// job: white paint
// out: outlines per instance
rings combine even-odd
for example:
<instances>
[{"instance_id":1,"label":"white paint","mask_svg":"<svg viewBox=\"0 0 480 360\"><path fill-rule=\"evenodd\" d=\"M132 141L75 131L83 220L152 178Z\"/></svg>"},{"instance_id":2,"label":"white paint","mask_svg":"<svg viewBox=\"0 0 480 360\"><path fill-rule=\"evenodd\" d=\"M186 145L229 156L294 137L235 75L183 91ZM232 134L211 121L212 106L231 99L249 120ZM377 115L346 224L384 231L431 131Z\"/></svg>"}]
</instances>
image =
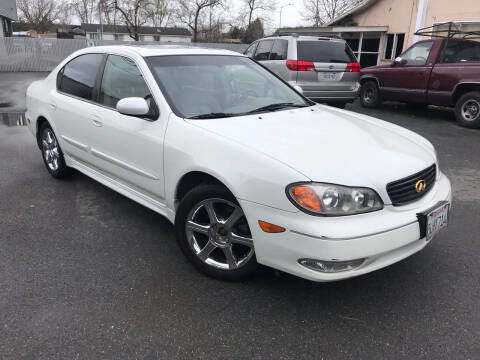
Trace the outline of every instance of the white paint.
<instances>
[{"instance_id":1,"label":"white paint","mask_svg":"<svg viewBox=\"0 0 480 360\"><path fill-rule=\"evenodd\" d=\"M27 90L27 116L31 133L36 134L36 121L40 115L48 119L66 156L67 164L166 217L173 223L175 219L175 192L182 177L192 171L202 171L215 177L229 188L242 206L251 229L257 260L261 263L311 280L330 281L355 276L378 269L400 260L423 248L427 243L420 237L416 214L443 200L452 200L449 180L440 171L434 187L419 200L404 206L392 207L386 189L387 183L411 175L437 162L433 146L425 139L410 131L389 123L363 115L319 105L304 108L222 119L188 120L177 117L169 106L144 60L145 56L180 55L218 55L243 56L226 50L153 48L111 46L82 49L68 57L43 81L34 82ZM160 110L160 117L154 122L122 115L111 109L58 93L55 88L57 72L72 58L88 51L128 56L137 64ZM287 198L285 191L287 185L304 180L373 188L385 203L384 209L367 214L338 217L315 217L299 211ZM366 257L368 261L358 269L334 274L323 274L301 267L296 261L303 257L327 260L351 260ZM288 230L280 234L266 234L256 225L259 219L283 226ZM62 140L65 135L85 146L81 149ZM102 126L96 128L94 120L102 120ZM62 111L68 111L70 116L60 116Z\"/></svg>"}]
</instances>

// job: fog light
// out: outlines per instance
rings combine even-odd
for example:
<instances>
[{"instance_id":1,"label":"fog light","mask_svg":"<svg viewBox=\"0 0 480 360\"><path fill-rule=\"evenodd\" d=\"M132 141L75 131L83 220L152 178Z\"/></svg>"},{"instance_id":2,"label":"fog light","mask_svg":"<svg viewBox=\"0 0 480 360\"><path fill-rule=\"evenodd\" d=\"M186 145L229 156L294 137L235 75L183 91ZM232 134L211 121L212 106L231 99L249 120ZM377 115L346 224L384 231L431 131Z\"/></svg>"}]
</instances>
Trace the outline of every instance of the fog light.
<instances>
[{"instance_id":1,"label":"fog light","mask_svg":"<svg viewBox=\"0 0 480 360\"><path fill-rule=\"evenodd\" d=\"M359 259L348 261L327 261L311 259L301 259L297 261L302 265L312 270L321 272L326 273L333 273L347 271L355 269L362 265L365 259Z\"/></svg>"}]
</instances>

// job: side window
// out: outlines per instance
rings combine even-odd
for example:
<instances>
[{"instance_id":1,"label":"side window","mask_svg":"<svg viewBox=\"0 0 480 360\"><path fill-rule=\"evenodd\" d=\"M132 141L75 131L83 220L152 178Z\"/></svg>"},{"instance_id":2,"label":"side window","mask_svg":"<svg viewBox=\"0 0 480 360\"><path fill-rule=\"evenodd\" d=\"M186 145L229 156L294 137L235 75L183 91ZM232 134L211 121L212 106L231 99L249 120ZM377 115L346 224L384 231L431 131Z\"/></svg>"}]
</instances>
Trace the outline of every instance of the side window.
<instances>
[{"instance_id":1,"label":"side window","mask_svg":"<svg viewBox=\"0 0 480 360\"><path fill-rule=\"evenodd\" d=\"M267 60L269 59L271 49L273 44L273 40L265 40L259 42L256 51L254 59L258 61Z\"/></svg>"},{"instance_id":2,"label":"side window","mask_svg":"<svg viewBox=\"0 0 480 360\"><path fill-rule=\"evenodd\" d=\"M426 65L433 43L434 42L422 42L415 45L409 49L401 56L404 61L406 66L422 66Z\"/></svg>"},{"instance_id":3,"label":"side window","mask_svg":"<svg viewBox=\"0 0 480 360\"><path fill-rule=\"evenodd\" d=\"M93 99L95 83L97 74L103 59L103 54L85 54L87 55L82 55L75 58L65 65L63 69L63 77L59 78L57 76L57 86L60 91L82 98L89 100Z\"/></svg>"},{"instance_id":4,"label":"side window","mask_svg":"<svg viewBox=\"0 0 480 360\"><path fill-rule=\"evenodd\" d=\"M443 54L442 62L445 63L473 62L480 62L480 43L478 43L467 41L461 41L449 40Z\"/></svg>"},{"instance_id":5,"label":"side window","mask_svg":"<svg viewBox=\"0 0 480 360\"><path fill-rule=\"evenodd\" d=\"M274 43L270 54L270 60L286 60L287 58L288 41L286 40L277 39Z\"/></svg>"},{"instance_id":6,"label":"side window","mask_svg":"<svg viewBox=\"0 0 480 360\"><path fill-rule=\"evenodd\" d=\"M244 55L248 56L249 57L253 57L254 54L258 43L253 43L245 50Z\"/></svg>"},{"instance_id":7,"label":"side window","mask_svg":"<svg viewBox=\"0 0 480 360\"><path fill-rule=\"evenodd\" d=\"M149 89L146 84L141 73L134 62L126 57L115 55L109 55L106 62L100 89L99 103L112 108L115 108L118 101L127 97L140 97L144 98L148 101L152 101Z\"/></svg>"}]
</instances>

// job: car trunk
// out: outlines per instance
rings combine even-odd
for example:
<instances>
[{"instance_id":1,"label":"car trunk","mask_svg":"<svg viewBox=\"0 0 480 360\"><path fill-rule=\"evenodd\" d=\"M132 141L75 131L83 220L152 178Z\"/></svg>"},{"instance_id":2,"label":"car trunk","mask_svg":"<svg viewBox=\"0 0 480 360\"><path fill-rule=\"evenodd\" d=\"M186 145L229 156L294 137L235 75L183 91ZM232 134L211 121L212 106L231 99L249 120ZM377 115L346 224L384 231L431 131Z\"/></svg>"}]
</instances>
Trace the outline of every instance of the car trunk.
<instances>
[{"instance_id":1,"label":"car trunk","mask_svg":"<svg viewBox=\"0 0 480 360\"><path fill-rule=\"evenodd\" d=\"M297 43L297 57L298 61L304 61L313 63L314 67L314 71L297 71L297 82L305 90L318 90L319 87L330 90L349 90L358 79L358 73L350 72L346 72L348 63L356 63L357 61L353 53L346 43L333 40L299 40Z\"/></svg>"}]
</instances>

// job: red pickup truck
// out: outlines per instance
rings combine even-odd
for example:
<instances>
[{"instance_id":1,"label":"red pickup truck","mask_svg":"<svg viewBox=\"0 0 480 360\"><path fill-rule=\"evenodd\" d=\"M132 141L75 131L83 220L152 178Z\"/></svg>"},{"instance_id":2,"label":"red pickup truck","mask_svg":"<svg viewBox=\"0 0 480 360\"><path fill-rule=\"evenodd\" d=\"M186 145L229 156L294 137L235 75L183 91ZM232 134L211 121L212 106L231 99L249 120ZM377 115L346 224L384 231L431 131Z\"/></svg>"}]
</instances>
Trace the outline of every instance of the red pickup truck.
<instances>
[{"instance_id":1,"label":"red pickup truck","mask_svg":"<svg viewBox=\"0 0 480 360\"><path fill-rule=\"evenodd\" d=\"M360 101L363 106L371 108L378 106L382 100L392 100L410 103L455 107L456 120L463 126L473 128L480 128L480 42L456 38L445 37L426 40L415 43L402 54L390 65L373 66L361 70L360 82L362 86L360 93Z\"/></svg>"}]
</instances>

